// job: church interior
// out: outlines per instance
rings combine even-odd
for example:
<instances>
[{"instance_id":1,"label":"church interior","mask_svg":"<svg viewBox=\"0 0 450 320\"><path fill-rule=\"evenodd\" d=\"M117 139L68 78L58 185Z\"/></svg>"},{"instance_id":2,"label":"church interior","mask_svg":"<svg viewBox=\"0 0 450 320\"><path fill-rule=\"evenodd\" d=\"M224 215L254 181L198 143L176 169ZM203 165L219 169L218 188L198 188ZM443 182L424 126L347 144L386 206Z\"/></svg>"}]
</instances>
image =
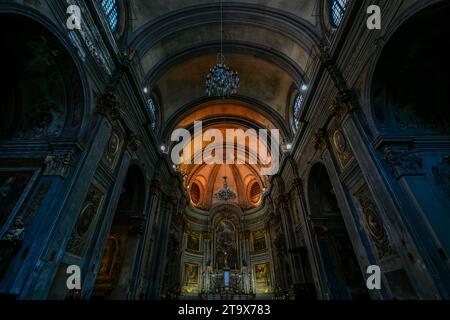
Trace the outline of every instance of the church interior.
<instances>
[{"instance_id":1,"label":"church interior","mask_svg":"<svg viewBox=\"0 0 450 320\"><path fill-rule=\"evenodd\" d=\"M450 39L450 0L371 1L367 0L104 0L10 0L0 2L0 169L0 299L35 300L447 300L450 294L450 48L444 43ZM375 4L381 9L381 28L368 28L368 7ZM376 289L367 286L368 266L378 266L381 284ZM78 270L81 277L70 286L70 270ZM222 161L232 153L235 161Z\"/></svg>"}]
</instances>

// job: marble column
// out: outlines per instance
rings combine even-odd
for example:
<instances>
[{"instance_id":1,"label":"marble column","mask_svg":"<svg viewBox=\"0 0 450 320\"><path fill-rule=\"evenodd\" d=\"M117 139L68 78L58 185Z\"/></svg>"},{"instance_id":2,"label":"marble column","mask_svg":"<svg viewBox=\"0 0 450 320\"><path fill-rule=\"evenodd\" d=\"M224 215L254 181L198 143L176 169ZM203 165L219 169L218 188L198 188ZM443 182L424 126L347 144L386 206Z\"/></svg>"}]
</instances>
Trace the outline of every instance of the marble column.
<instances>
[{"instance_id":1,"label":"marble column","mask_svg":"<svg viewBox=\"0 0 450 320\"><path fill-rule=\"evenodd\" d=\"M292 217L292 213L291 198L286 194L284 195L280 195L278 199L278 208L280 212L283 233L285 237L286 243L286 247L288 263L291 271L292 279L293 283L287 285L292 285L303 281L303 276L301 272L297 267L295 261L293 253L298 246L296 242L296 238L294 234Z\"/></svg>"},{"instance_id":2,"label":"marble column","mask_svg":"<svg viewBox=\"0 0 450 320\"><path fill-rule=\"evenodd\" d=\"M163 277L164 270L166 262L167 248L169 239L171 218L176 207L175 199L169 196L165 196L161 204L160 221L157 231L157 236L155 246L153 247L154 253L152 256L151 269L149 285L147 292L147 298L152 299L159 299Z\"/></svg>"},{"instance_id":3,"label":"marble column","mask_svg":"<svg viewBox=\"0 0 450 320\"><path fill-rule=\"evenodd\" d=\"M146 270L146 266L148 266L150 257L149 252L151 252L152 244L154 236L154 226L156 214L158 207L159 198L161 197L160 181L157 179L152 179L148 193L149 195L145 212L144 229L142 236L142 241L139 249L136 267L134 273L135 277L133 295L129 298L134 299L139 299L144 297L147 287L147 283L149 280L149 276Z\"/></svg>"}]
</instances>

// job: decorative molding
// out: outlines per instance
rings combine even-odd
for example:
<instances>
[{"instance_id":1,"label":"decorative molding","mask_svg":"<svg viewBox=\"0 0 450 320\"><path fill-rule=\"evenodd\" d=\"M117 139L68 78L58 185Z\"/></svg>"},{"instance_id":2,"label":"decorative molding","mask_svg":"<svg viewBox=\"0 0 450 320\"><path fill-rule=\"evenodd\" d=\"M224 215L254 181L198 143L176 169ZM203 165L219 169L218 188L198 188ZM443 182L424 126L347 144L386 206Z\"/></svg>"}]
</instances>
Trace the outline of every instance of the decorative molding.
<instances>
[{"instance_id":1,"label":"decorative molding","mask_svg":"<svg viewBox=\"0 0 450 320\"><path fill-rule=\"evenodd\" d=\"M141 141L138 135L132 134L129 135L127 142L127 149L131 152L136 152L141 144Z\"/></svg>"},{"instance_id":2,"label":"decorative molding","mask_svg":"<svg viewBox=\"0 0 450 320\"><path fill-rule=\"evenodd\" d=\"M129 48L123 51L122 58L122 63L127 64L131 64L136 54L136 50L130 47Z\"/></svg>"},{"instance_id":3,"label":"decorative molding","mask_svg":"<svg viewBox=\"0 0 450 320\"><path fill-rule=\"evenodd\" d=\"M333 100L329 108L329 110L332 114L332 115L336 117L341 121L343 120L346 115L354 109L353 107L352 100L352 93L348 90L341 90L337 93L336 97Z\"/></svg>"},{"instance_id":4,"label":"decorative molding","mask_svg":"<svg viewBox=\"0 0 450 320\"><path fill-rule=\"evenodd\" d=\"M81 255L84 248L85 241L88 241L88 237L85 236L91 228L92 223L100 210L102 200L104 196L102 192L97 188L95 186L91 185L90 189L87 195L85 200L80 214L73 231L71 237L67 246L66 251L77 255Z\"/></svg>"},{"instance_id":5,"label":"decorative molding","mask_svg":"<svg viewBox=\"0 0 450 320\"><path fill-rule=\"evenodd\" d=\"M48 154L44 160L43 169L43 176L59 176L63 178L65 177L68 171L73 164L73 153L74 152L70 151L66 153L54 153Z\"/></svg>"},{"instance_id":6,"label":"decorative molding","mask_svg":"<svg viewBox=\"0 0 450 320\"><path fill-rule=\"evenodd\" d=\"M105 161L112 170L115 166L123 144L123 140L120 134L116 128L114 128L108 141L103 157Z\"/></svg>"},{"instance_id":7,"label":"decorative molding","mask_svg":"<svg viewBox=\"0 0 450 320\"><path fill-rule=\"evenodd\" d=\"M68 36L73 45L77 48L80 59L84 62L86 61L86 48L96 63L98 65L105 71L107 75L111 76L115 68L113 60L103 40L99 30L96 28L89 28L89 26L94 26L96 25L91 16L88 14L89 10L84 2L85 1L75 0L75 3L72 1L66 1L69 5L75 4L77 5L82 8L84 24L83 25L84 27L77 31L69 31Z\"/></svg>"},{"instance_id":8,"label":"decorative molding","mask_svg":"<svg viewBox=\"0 0 450 320\"><path fill-rule=\"evenodd\" d=\"M349 162L353 155L349 144L342 130L342 122L346 115L353 110L352 103L352 93L348 90L340 90L334 99L329 109L334 118L331 121L328 127L328 135L330 138L333 150L337 157L341 168L345 168Z\"/></svg>"},{"instance_id":9,"label":"decorative molding","mask_svg":"<svg viewBox=\"0 0 450 320\"><path fill-rule=\"evenodd\" d=\"M325 136L325 132L323 129L319 129L317 133L313 134L311 141L311 143L314 147L316 151L323 152L326 148L327 146Z\"/></svg>"},{"instance_id":10,"label":"decorative molding","mask_svg":"<svg viewBox=\"0 0 450 320\"><path fill-rule=\"evenodd\" d=\"M405 151L398 152L392 151L385 151L385 159L391 168L393 172L397 179L401 178L402 176L413 175L420 175L424 173L420 171L423 167L423 160L416 154L411 152Z\"/></svg>"},{"instance_id":11,"label":"decorative molding","mask_svg":"<svg viewBox=\"0 0 450 320\"><path fill-rule=\"evenodd\" d=\"M120 104L117 100L116 96L110 93L105 93L98 98L96 110L97 113L102 115L108 119L112 124L116 121L121 119L125 114L124 110Z\"/></svg>"},{"instance_id":12,"label":"decorative molding","mask_svg":"<svg viewBox=\"0 0 450 320\"><path fill-rule=\"evenodd\" d=\"M341 128L340 122L338 119L334 119L330 124L328 128L328 135L330 138L331 145L335 155L339 161L339 164L342 170L347 166L353 156L351 148Z\"/></svg>"},{"instance_id":13,"label":"decorative molding","mask_svg":"<svg viewBox=\"0 0 450 320\"><path fill-rule=\"evenodd\" d=\"M378 258L382 259L385 256L389 255L393 252L382 220L378 213L376 206L373 201L370 194L369 190L365 187L363 187L354 195L358 201L360 205L363 216L364 226L366 230L376 249Z\"/></svg>"},{"instance_id":14,"label":"decorative molding","mask_svg":"<svg viewBox=\"0 0 450 320\"><path fill-rule=\"evenodd\" d=\"M450 157L449 155L445 155L440 163L439 163L432 167L432 173L435 180L437 186L440 186L442 190L447 196L448 197L450 197Z\"/></svg>"},{"instance_id":15,"label":"decorative molding","mask_svg":"<svg viewBox=\"0 0 450 320\"><path fill-rule=\"evenodd\" d=\"M336 86L340 90L347 90L348 87L342 73L336 65L332 56L331 55L329 47L325 45L321 44L317 48L319 58L322 64L325 68L329 74Z\"/></svg>"}]
</instances>

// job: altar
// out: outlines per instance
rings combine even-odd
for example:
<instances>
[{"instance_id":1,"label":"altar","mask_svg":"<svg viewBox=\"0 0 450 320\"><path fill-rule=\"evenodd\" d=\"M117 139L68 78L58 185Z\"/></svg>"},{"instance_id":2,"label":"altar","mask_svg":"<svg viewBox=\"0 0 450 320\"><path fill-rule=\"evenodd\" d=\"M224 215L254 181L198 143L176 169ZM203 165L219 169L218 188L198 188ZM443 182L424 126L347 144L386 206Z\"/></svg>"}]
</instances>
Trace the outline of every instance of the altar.
<instances>
[{"instance_id":1,"label":"altar","mask_svg":"<svg viewBox=\"0 0 450 320\"><path fill-rule=\"evenodd\" d=\"M184 284L182 291L185 298L194 299L225 299L230 300L237 299L242 300L255 299L257 295L266 295L272 292L270 257L265 240L261 243L261 233L254 232L250 238L250 233L244 229L243 223L239 220L242 216L230 212L231 205L224 210L214 216L207 230L201 233L190 230L186 234L185 242L186 250L183 256L184 264L183 274ZM258 257L255 262L252 257L252 253L257 253ZM255 241L250 245L250 239Z\"/></svg>"}]
</instances>

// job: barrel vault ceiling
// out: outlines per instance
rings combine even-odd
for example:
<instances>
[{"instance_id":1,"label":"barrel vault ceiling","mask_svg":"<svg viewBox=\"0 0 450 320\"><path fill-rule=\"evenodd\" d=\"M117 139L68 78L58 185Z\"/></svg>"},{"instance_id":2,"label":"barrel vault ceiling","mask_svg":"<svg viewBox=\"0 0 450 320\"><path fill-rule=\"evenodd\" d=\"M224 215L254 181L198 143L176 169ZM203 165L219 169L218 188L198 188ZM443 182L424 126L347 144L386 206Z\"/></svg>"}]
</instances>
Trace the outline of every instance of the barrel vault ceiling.
<instances>
[{"instance_id":1,"label":"barrel vault ceiling","mask_svg":"<svg viewBox=\"0 0 450 320\"><path fill-rule=\"evenodd\" d=\"M223 14L224 26L223 35L225 58L225 63L240 73L241 83L238 95L233 100L250 103L255 110L262 109L278 121L277 125L288 126L290 95L293 90L304 82L308 82L316 59L315 48L321 41L321 0L248 0L246 1L223 1ZM206 99L205 81L208 71L216 62L220 46L220 2L207 0L135 0L130 2L129 14L130 18L130 32L128 36L129 46L135 49L139 58L142 83L159 93L163 123L180 120L178 118Z\"/></svg>"}]
</instances>

